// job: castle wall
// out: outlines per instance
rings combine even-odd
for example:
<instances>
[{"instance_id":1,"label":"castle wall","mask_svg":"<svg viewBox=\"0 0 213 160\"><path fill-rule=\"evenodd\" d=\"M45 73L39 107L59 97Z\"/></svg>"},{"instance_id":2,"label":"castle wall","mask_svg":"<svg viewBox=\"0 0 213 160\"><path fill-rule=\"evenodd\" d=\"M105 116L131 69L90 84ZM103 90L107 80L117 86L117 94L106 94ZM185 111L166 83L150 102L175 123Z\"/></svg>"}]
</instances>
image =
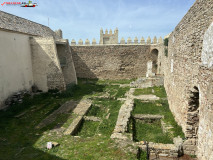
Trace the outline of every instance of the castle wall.
<instances>
[{"instance_id":1,"label":"castle wall","mask_svg":"<svg viewBox=\"0 0 213 160\"><path fill-rule=\"evenodd\" d=\"M128 79L140 77L145 76L147 69L147 62L156 58L155 55L151 54L151 45L97 45L95 46L71 46L71 50L76 70L77 77L82 78L88 78L111 79ZM156 48L159 46L155 46Z\"/></svg>"},{"instance_id":2,"label":"castle wall","mask_svg":"<svg viewBox=\"0 0 213 160\"><path fill-rule=\"evenodd\" d=\"M164 61L163 65L165 78L164 81L165 88L168 96L168 100L171 110L174 115L176 120L182 127L186 136L186 138L191 141L188 141L185 145L184 149L186 154L195 154L197 145L199 149L198 154L199 159L212 159L213 139L212 129L213 125L213 119L211 118L211 114L207 114L210 110L207 105L203 105L207 103L206 95L207 97L208 84L207 80L209 79L207 75L211 75L209 71L200 69L202 65L201 56L202 51L203 47L203 40L204 34L212 22L213 20L213 4L211 1L201 0L197 0L172 33L169 38L168 57L163 56ZM192 93L194 90L194 88L198 88L199 100L198 110L191 110L191 105L190 107ZM210 144L206 150L207 144ZM197 125L198 122L198 128L196 127Z\"/></svg>"},{"instance_id":3,"label":"castle wall","mask_svg":"<svg viewBox=\"0 0 213 160\"><path fill-rule=\"evenodd\" d=\"M57 52L55 41L53 37L44 37L46 38L40 37L33 37L30 39L32 51L32 60L33 72L34 82L36 86L40 89L44 91L48 91L48 89L54 89L56 88L60 90L64 90L65 88L65 82L64 78L60 64L58 57Z\"/></svg>"},{"instance_id":4,"label":"castle wall","mask_svg":"<svg viewBox=\"0 0 213 160\"><path fill-rule=\"evenodd\" d=\"M212 49L213 43L213 21L210 26L206 32L205 33L203 41L203 46L201 56L201 61L202 65L199 69L199 83L201 95L200 104L200 118L198 134L198 157L203 157L203 159L213 159L213 151L212 153L213 147L213 75L213 47Z\"/></svg>"},{"instance_id":5,"label":"castle wall","mask_svg":"<svg viewBox=\"0 0 213 160\"><path fill-rule=\"evenodd\" d=\"M33 81L32 66L31 55L31 51L29 39L29 36L20 34L7 32L3 31L0 31L0 50L1 48L0 55L0 87L0 109L2 105L3 107L3 101L9 96L15 92L17 92L21 90L30 90L34 82Z\"/></svg>"}]
</instances>

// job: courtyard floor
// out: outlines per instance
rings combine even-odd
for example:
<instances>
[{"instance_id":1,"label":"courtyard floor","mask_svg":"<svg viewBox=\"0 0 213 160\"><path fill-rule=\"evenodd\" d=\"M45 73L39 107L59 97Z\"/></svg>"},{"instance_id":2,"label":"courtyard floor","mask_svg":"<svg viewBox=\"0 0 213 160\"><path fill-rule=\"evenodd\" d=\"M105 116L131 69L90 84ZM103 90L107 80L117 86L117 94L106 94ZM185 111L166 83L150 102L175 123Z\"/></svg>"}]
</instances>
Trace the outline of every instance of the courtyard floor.
<instances>
[{"instance_id":1,"label":"courtyard floor","mask_svg":"<svg viewBox=\"0 0 213 160\"><path fill-rule=\"evenodd\" d=\"M29 95L25 97L22 104L15 104L6 111L0 111L0 159L5 160L52 160L104 160L127 160L146 159L146 153L142 151L139 157L134 154L118 147L114 141L110 137L115 127L120 108L123 103L122 99L125 98L125 93L130 90L129 84L132 80L122 80L118 81L104 80L93 80L79 79L77 86L71 86L66 91L59 93L53 90L47 93L43 93L33 96ZM135 131L131 129L128 131L136 133L133 138L137 141L145 140L157 142L161 139L161 143L172 143L172 138L178 135L184 137L181 129L176 123L168 107L165 91L163 87L155 87L146 89L136 89L134 93L135 96L146 94L153 94L161 98L154 102L146 102L139 100L135 100L135 106L132 114L160 114L165 116L164 121L172 126L168 136L163 133L159 127L158 121L154 125L139 123L135 123ZM78 129L73 135L65 135L64 133L79 115L73 112L73 108L65 105L63 108L59 108L66 102L69 101L71 105L76 106L84 100L87 100L92 104L84 116L88 117L82 120ZM48 142L56 142L60 145L49 150L46 147ZM90 120L91 118L96 120Z\"/></svg>"}]
</instances>

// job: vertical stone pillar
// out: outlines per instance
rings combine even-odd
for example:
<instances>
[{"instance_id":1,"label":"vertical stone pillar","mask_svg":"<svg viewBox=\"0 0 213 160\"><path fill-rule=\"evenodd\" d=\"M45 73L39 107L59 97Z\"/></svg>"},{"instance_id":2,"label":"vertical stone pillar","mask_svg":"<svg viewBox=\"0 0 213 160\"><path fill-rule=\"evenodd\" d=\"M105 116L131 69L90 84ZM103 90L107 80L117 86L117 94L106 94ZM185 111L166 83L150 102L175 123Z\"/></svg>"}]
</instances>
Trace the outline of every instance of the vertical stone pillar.
<instances>
[{"instance_id":1,"label":"vertical stone pillar","mask_svg":"<svg viewBox=\"0 0 213 160\"><path fill-rule=\"evenodd\" d=\"M152 62L151 60L147 62L147 68L146 77L151 77L155 76L155 73L152 73L152 65L153 67Z\"/></svg>"}]
</instances>

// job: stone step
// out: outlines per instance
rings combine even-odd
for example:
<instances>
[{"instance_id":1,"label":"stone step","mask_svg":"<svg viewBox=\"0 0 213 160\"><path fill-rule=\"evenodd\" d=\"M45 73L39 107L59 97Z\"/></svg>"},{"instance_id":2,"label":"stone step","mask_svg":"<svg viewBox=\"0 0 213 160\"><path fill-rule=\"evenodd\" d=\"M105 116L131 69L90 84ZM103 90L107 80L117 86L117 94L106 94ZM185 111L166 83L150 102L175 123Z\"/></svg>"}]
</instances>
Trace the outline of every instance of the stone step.
<instances>
[{"instance_id":1,"label":"stone step","mask_svg":"<svg viewBox=\"0 0 213 160\"><path fill-rule=\"evenodd\" d=\"M73 111L73 113L77 115L77 116L72 122L69 127L65 130L64 135L73 135L77 132L78 128L80 125L82 121L84 116L88 111L91 106L92 102L91 104L91 101L86 99L87 100L84 100L80 101L80 102Z\"/></svg>"},{"instance_id":2,"label":"stone step","mask_svg":"<svg viewBox=\"0 0 213 160\"><path fill-rule=\"evenodd\" d=\"M57 115L70 112L72 110L76 107L77 103L76 101L70 100L72 101L68 101L65 103L60 107L52 113L39 123L36 127L38 129L42 128L50 124L56 120L57 116Z\"/></svg>"},{"instance_id":3,"label":"stone step","mask_svg":"<svg viewBox=\"0 0 213 160\"><path fill-rule=\"evenodd\" d=\"M77 131L77 130L81 123L83 119L83 116L77 116L73 121L69 127L65 130L64 135L74 135Z\"/></svg>"}]
</instances>

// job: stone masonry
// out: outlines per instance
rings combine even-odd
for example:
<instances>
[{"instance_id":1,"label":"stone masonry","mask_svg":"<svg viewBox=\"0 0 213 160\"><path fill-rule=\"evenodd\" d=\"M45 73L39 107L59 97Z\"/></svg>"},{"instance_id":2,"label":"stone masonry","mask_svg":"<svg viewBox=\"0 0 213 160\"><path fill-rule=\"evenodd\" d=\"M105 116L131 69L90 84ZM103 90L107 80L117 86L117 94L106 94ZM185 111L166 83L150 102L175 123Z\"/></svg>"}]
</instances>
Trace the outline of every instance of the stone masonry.
<instances>
[{"instance_id":1,"label":"stone masonry","mask_svg":"<svg viewBox=\"0 0 213 160\"><path fill-rule=\"evenodd\" d=\"M112 79L126 79L136 78L145 75L147 70L147 61L156 59L156 55L150 53L152 48L154 48L149 45L98 45L96 46L71 46L71 50L76 70L77 77L82 78L89 78ZM157 44L155 47L156 48L160 47Z\"/></svg>"},{"instance_id":2,"label":"stone masonry","mask_svg":"<svg viewBox=\"0 0 213 160\"><path fill-rule=\"evenodd\" d=\"M55 38L59 38L59 39L61 38L57 36L54 31L53 31L48 27L32 21L16 16L2 11L0 11L0 28L2 28L6 30L14 32L18 32L35 36L40 36L44 37L48 36L52 36Z\"/></svg>"},{"instance_id":3,"label":"stone masonry","mask_svg":"<svg viewBox=\"0 0 213 160\"><path fill-rule=\"evenodd\" d=\"M187 139L184 149L186 154L198 154L198 159L205 160L213 159L213 137L212 102L212 95L211 91L212 79L212 39L211 24L213 21L213 5L212 1L204 0L197 0L194 4L176 27L174 31L169 35L168 57L164 56L162 61L164 70L164 85L168 96L168 100L170 108L175 117L176 120L182 127ZM195 88L197 89L197 95L191 95ZM192 102L193 97L198 97L197 101ZM195 109L190 109L192 105Z\"/></svg>"}]
</instances>

